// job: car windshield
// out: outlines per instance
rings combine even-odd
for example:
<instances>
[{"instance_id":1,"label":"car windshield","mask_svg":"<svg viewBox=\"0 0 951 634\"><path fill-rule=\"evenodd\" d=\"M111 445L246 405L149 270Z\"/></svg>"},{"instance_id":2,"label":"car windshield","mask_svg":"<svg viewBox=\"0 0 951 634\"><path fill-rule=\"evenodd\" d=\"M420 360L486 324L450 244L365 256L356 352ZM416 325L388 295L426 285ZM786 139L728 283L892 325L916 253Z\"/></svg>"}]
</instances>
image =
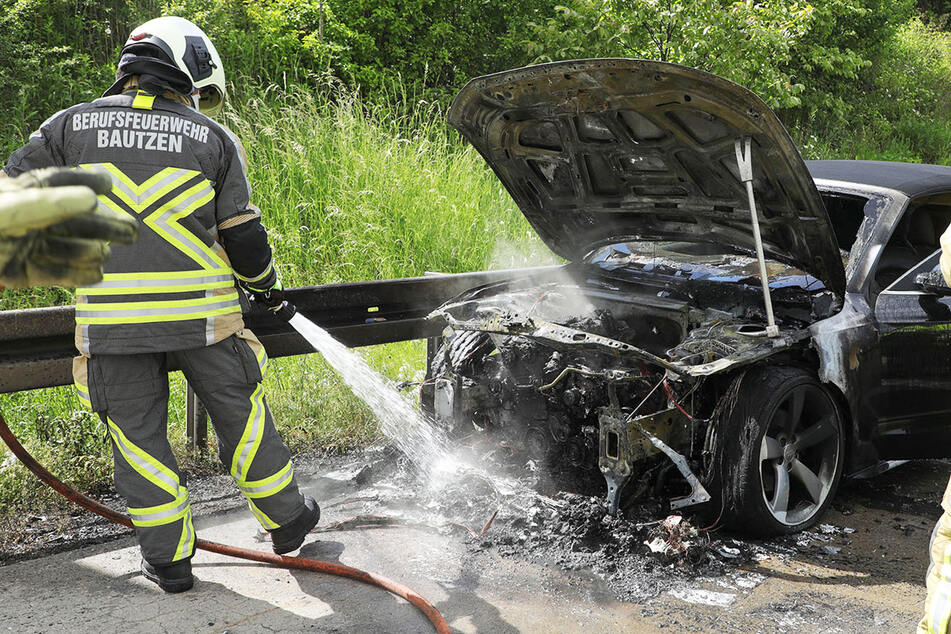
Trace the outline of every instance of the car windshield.
<instances>
[{"instance_id":1,"label":"car windshield","mask_svg":"<svg viewBox=\"0 0 951 634\"><path fill-rule=\"evenodd\" d=\"M684 242L656 242L625 242L602 246L589 253L584 260L587 264L596 266L606 271L614 271L620 269L636 270L696 280L716 282L758 281L759 271L756 258L734 251L728 247L712 244ZM822 282L797 268L767 259L766 264L771 287L795 286L809 290L824 289Z\"/></svg>"}]
</instances>

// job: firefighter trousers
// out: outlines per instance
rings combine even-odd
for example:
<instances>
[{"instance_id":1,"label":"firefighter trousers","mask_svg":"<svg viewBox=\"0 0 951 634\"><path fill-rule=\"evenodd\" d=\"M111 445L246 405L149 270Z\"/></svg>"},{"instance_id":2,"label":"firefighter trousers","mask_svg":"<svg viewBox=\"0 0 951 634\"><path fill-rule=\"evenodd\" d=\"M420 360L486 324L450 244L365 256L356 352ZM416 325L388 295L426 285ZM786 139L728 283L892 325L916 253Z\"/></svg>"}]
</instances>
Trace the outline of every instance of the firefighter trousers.
<instances>
[{"instance_id":1,"label":"firefighter trousers","mask_svg":"<svg viewBox=\"0 0 951 634\"><path fill-rule=\"evenodd\" d=\"M951 481L950 479L942 501L943 514L934 528L929 546L930 562L926 577L927 593L924 616L918 626L918 634L946 634L949 630L949 619L951 619Z\"/></svg>"},{"instance_id":2,"label":"firefighter trousers","mask_svg":"<svg viewBox=\"0 0 951 634\"><path fill-rule=\"evenodd\" d=\"M107 427L112 444L116 490L126 499L144 559L154 565L167 564L193 556L195 537L187 491L167 438L168 367L179 367L209 413L218 441L219 457L246 498L252 512L266 530L272 530L293 521L306 508L295 480L288 450L276 430L261 386L267 359L264 348L249 330L244 330L213 345L197 349L145 354L80 356L74 360L74 380L80 396L98 414Z\"/></svg>"}]
</instances>

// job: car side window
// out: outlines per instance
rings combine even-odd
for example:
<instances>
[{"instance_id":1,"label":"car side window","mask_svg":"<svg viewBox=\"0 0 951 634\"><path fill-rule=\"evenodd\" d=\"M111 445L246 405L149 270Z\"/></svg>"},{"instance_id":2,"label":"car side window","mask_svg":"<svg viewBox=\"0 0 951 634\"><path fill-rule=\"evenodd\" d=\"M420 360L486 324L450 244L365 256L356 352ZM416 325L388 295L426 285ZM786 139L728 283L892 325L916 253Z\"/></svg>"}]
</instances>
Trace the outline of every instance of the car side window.
<instances>
[{"instance_id":1,"label":"car side window","mask_svg":"<svg viewBox=\"0 0 951 634\"><path fill-rule=\"evenodd\" d=\"M889 288L901 278L910 278L913 287L913 276L906 275L911 271L921 272L919 264L938 250L940 237L951 222L951 194L934 195L912 202L899 222L888 242L884 247L874 274L873 295L876 286L878 290Z\"/></svg>"},{"instance_id":2,"label":"car side window","mask_svg":"<svg viewBox=\"0 0 951 634\"><path fill-rule=\"evenodd\" d=\"M820 194L827 212L846 273L847 279L853 273L851 266L867 240L881 206L878 197L868 197L831 190L821 190Z\"/></svg>"},{"instance_id":3,"label":"car side window","mask_svg":"<svg viewBox=\"0 0 951 634\"><path fill-rule=\"evenodd\" d=\"M941 252L940 247L931 253L925 258L900 275L895 281L882 291L882 294L897 293L920 292L915 280L918 274L930 272L938 269Z\"/></svg>"},{"instance_id":4,"label":"car side window","mask_svg":"<svg viewBox=\"0 0 951 634\"><path fill-rule=\"evenodd\" d=\"M861 226L866 217L865 208L868 199L866 197L844 194L836 192L822 192L821 196L831 222L834 235L840 251L849 252L855 242Z\"/></svg>"}]
</instances>

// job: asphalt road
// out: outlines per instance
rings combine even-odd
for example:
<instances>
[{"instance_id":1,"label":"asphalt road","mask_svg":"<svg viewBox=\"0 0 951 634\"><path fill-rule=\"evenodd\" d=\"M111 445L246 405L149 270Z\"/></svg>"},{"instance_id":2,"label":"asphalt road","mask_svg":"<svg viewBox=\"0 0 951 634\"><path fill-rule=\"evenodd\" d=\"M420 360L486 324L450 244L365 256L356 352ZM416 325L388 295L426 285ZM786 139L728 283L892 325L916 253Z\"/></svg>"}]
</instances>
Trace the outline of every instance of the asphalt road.
<instances>
[{"instance_id":1,"label":"asphalt road","mask_svg":"<svg viewBox=\"0 0 951 634\"><path fill-rule=\"evenodd\" d=\"M311 536L299 554L378 572L413 588L434 603L456 632L504 633L525 632L913 632L923 602L928 540L951 465L941 461L912 463L871 480L846 482L822 526L799 536L767 541L733 540L732 536L716 535L715 539L751 554L714 576L684 576L675 563L660 564L631 583L654 583L655 591L636 600L618 601L617 586L592 570L500 549L492 540L493 528L482 538L417 522L396 522L379 529L347 526ZM139 554L131 536L16 561L0 566L0 627L15 632L260 632L264 631L369 632L430 632L431 626L415 608L381 590L348 580L278 569L201 552L194 557L196 588L182 595L166 595L138 574ZM378 517L388 513L379 496L391 484L356 479L339 464L299 470L304 487L325 505L322 527L371 510ZM234 508L195 519L199 535L207 539L268 551L247 508ZM404 500L390 508L390 517L407 519Z\"/></svg>"}]
</instances>

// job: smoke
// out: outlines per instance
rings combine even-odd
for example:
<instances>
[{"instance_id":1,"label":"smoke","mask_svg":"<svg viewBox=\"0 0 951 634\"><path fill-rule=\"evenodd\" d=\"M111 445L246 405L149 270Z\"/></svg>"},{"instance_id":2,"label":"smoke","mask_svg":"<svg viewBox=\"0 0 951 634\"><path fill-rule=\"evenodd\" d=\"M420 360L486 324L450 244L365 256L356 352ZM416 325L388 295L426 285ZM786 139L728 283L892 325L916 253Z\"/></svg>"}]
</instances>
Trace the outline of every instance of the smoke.
<instances>
[{"instance_id":1,"label":"smoke","mask_svg":"<svg viewBox=\"0 0 951 634\"><path fill-rule=\"evenodd\" d=\"M502 270L563 264L564 260L555 254L538 239L534 238L518 242L501 239L496 243L487 266L488 270Z\"/></svg>"},{"instance_id":2,"label":"smoke","mask_svg":"<svg viewBox=\"0 0 951 634\"><path fill-rule=\"evenodd\" d=\"M509 293L500 298L508 310L525 317L533 317L562 324L569 319L587 314L593 309L591 302L578 290L578 281L574 279L564 270L556 270L544 275L544 281L537 288ZM554 253L538 238L517 242L502 239L495 244L488 268L492 270L526 269L537 267L556 266L566 264L565 260Z\"/></svg>"}]
</instances>

